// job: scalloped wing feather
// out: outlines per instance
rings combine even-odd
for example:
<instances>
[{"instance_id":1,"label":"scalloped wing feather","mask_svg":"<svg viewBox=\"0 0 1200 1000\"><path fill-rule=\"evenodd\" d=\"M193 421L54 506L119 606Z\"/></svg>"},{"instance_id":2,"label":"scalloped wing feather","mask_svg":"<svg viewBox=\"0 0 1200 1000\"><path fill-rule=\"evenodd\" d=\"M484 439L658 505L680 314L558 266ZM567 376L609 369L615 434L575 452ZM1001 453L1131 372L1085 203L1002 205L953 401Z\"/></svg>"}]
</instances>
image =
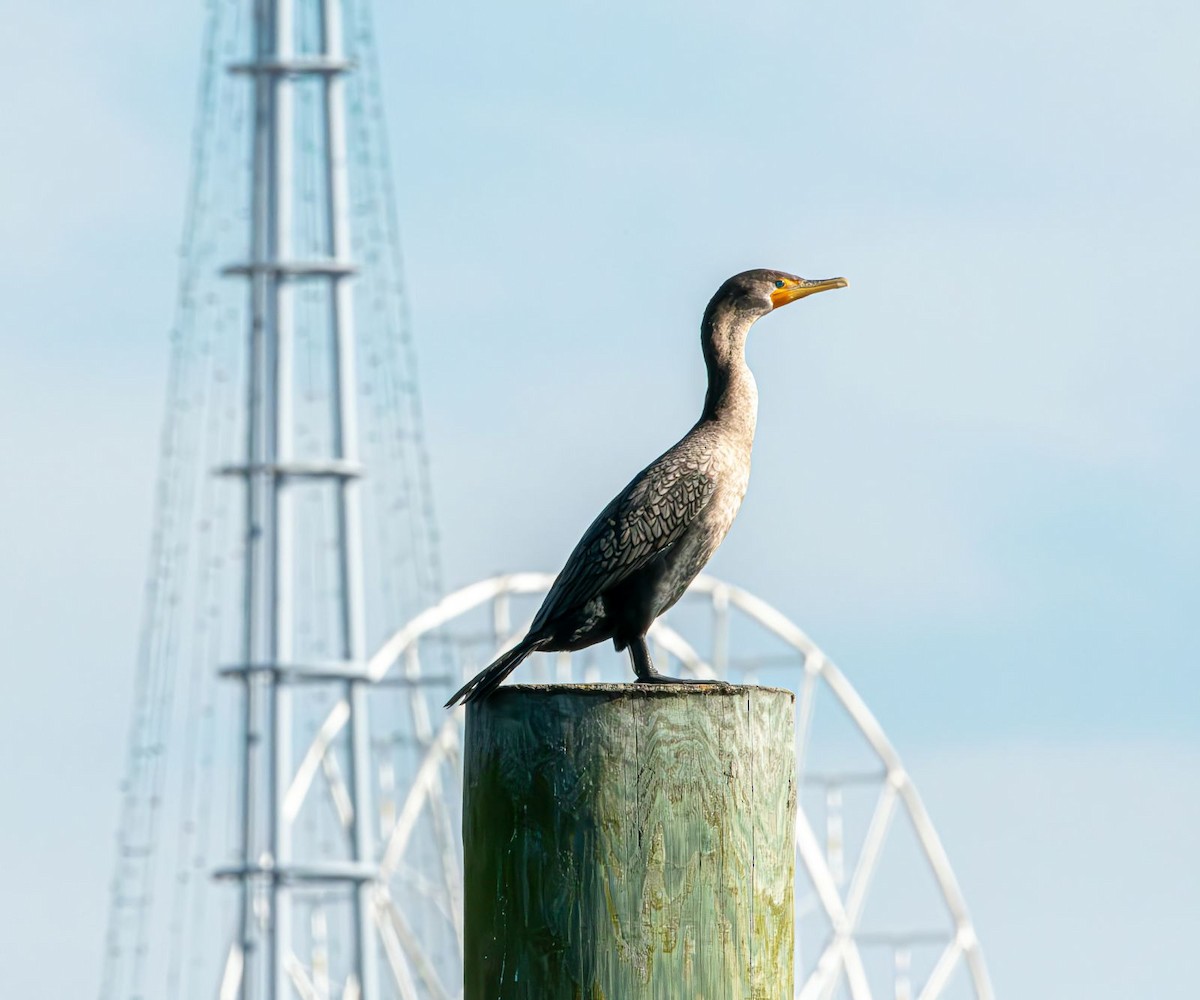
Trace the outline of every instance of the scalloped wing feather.
<instances>
[{"instance_id":1,"label":"scalloped wing feather","mask_svg":"<svg viewBox=\"0 0 1200 1000\"><path fill-rule=\"evenodd\" d=\"M535 617L530 634L534 635L549 622L581 608L676 543L710 500L716 488L715 478L701 470L698 461L666 455L634 479L596 518L574 549Z\"/></svg>"}]
</instances>

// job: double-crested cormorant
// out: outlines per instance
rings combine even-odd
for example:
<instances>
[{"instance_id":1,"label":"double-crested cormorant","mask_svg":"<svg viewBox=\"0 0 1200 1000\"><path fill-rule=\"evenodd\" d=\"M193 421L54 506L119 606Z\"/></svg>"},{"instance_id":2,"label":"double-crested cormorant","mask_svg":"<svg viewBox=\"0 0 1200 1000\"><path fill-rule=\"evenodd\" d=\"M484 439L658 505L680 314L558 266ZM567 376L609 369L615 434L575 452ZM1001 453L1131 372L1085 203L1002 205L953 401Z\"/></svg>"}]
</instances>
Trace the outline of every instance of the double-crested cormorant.
<instances>
[{"instance_id":1,"label":"double-crested cormorant","mask_svg":"<svg viewBox=\"0 0 1200 1000\"><path fill-rule=\"evenodd\" d=\"M758 269L732 276L718 290L702 317L701 338L709 385L700 419L679 442L643 470L607 505L584 534L546 596L525 638L466 683L446 705L486 698L531 652L577 650L611 638L617 650L628 649L638 682L679 682L656 672L644 639L653 621L677 602L727 534L747 490L757 411L757 388L744 356L745 337L754 322L774 309L814 293L848 286L844 278L808 280L779 271Z\"/></svg>"}]
</instances>

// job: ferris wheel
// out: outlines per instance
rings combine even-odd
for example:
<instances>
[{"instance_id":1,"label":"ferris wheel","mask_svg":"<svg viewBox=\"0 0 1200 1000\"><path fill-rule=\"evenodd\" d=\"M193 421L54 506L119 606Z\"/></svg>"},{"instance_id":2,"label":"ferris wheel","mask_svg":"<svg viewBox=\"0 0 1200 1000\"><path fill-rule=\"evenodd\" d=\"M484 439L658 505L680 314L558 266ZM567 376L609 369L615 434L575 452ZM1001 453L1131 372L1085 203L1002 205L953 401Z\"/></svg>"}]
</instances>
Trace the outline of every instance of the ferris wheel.
<instances>
[{"instance_id":1,"label":"ferris wheel","mask_svg":"<svg viewBox=\"0 0 1200 1000\"><path fill-rule=\"evenodd\" d=\"M683 675L790 686L798 693L797 760L800 794L797 815L796 997L802 1000L949 1000L994 997L979 941L948 858L914 783L873 714L843 674L797 626L760 598L711 577L701 575L678 606L657 622L648 636L657 664ZM519 639L554 577L537 572L489 578L456 591L412 619L381 646L369 665L374 682L403 692L413 715L409 739L376 740L373 757L378 776L380 864L374 919L395 990L404 999L459 997L462 959L461 758L464 712L439 715L440 696ZM566 682L616 680L627 673L623 656L595 647L578 653L536 654L524 668L526 680ZM334 709L314 739L292 792L295 808L332 769L321 766L344 720ZM328 786L336 802L336 781Z\"/></svg>"}]
</instances>

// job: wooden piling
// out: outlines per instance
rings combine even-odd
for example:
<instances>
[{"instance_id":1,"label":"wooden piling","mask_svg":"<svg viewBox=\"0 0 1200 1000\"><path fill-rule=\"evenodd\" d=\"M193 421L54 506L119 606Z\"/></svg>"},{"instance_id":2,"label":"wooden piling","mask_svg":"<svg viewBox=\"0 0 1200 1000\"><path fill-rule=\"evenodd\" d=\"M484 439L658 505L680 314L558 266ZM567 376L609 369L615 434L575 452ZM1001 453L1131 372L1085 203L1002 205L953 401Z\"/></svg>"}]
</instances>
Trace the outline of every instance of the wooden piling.
<instances>
[{"instance_id":1,"label":"wooden piling","mask_svg":"<svg viewBox=\"0 0 1200 1000\"><path fill-rule=\"evenodd\" d=\"M632 685L505 686L484 702L468 705L464 790L465 920L465 1000L782 1000L793 995L794 771L794 694L760 686Z\"/></svg>"}]
</instances>

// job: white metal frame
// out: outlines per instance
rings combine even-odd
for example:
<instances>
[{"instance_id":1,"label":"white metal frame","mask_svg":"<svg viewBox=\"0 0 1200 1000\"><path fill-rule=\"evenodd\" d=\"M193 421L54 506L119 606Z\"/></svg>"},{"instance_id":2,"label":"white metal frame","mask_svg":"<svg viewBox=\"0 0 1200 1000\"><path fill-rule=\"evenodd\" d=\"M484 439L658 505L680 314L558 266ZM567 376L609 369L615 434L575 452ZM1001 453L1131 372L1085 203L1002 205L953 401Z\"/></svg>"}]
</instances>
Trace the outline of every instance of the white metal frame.
<instances>
[{"instance_id":1,"label":"white metal frame","mask_svg":"<svg viewBox=\"0 0 1200 1000\"><path fill-rule=\"evenodd\" d=\"M843 674L800 628L769 604L741 589L702 575L688 593L710 600L715 630L713 664L706 662L684 636L659 619L649 635L651 642L694 676L723 675L728 665L730 614L736 612L788 643L798 658L798 768L802 784L817 690L821 684L837 699L878 759L880 792L856 866L848 880L835 873L804 808L797 811L797 856L816 892L812 905L820 905L833 931L807 977L796 985L799 1000L828 1000L843 982L852 1000L872 1000L864 966L859 923L886 840L899 812L906 812L951 921L939 958L917 994L917 1000L939 1000L958 966L964 965L974 995L979 1000L995 998L979 942L945 850L910 776L877 720ZM457 709L435 730L427 724L423 729L424 757L413 773L402 804L383 843L379 882L375 888L375 918L400 996L419 996L413 973L424 965L420 946L406 929L386 887L402 860L420 812L445 802L447 773L459 776L463 712ZM367 665L371 680L384 681L397 670L414 679L420 675L420 640L490 603L497 652L515 643L525 631L510 622L510 598L543 594L554 580L549 574L520 573L489 578L458 590L414 618L382 645ZM318 759L349 716L343 703L333 708L309 753ZM895 941L896 997L912 997L908 983L910 952L903 936ZM454 908L461 891L453 864L444 865L442 890L449 897L455 928L461 933L461 913ZM298 772L288 799L306 796L320 770L314 762ZM459 996L459 987L437 983L426 966L419 976L429 997ZM554 669L559 680L573 680L569 655L558 656ZM424 706L424 695L414 688L414 702ZM483 664L463 665L467 673ZM928 932L922 931L923 943L931 943Z\"/></svg>"}]
</instances>

